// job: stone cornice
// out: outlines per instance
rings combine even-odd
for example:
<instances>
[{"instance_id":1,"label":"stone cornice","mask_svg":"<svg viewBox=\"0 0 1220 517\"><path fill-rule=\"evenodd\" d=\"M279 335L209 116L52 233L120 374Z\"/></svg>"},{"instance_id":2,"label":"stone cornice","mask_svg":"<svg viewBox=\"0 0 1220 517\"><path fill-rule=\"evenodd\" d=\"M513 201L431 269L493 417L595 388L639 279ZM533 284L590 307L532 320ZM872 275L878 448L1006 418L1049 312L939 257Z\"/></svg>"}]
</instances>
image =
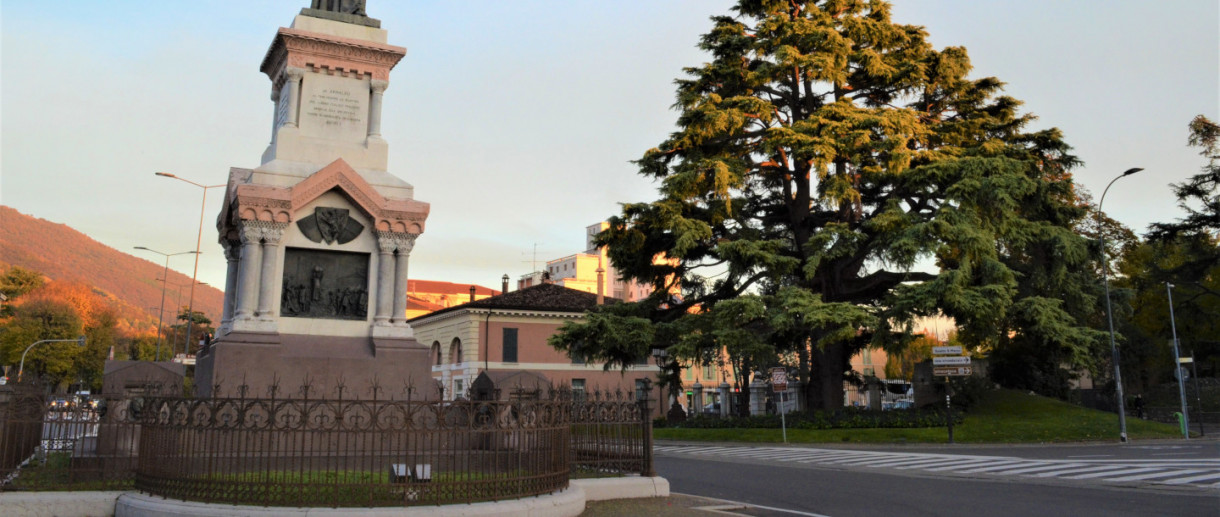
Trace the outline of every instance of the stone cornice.
<instances>
[{"instance_id":1,"label":"stone cornice","mask_svg":"<svg viewBox=\"0 0 1220 517\"><path fill-rule=\"evenodd\" d=\"M584 318L585 312L538 311L513 309L466 308L442 313L435 316L431 314L422 316L409 322L414 327L422 325L456 318L473 316L477 318L485 317L490 312L493 319L497 316L518 317L524 317L544 319L579 320Z\"/></svg>"},{"instance_id":2,"label":"stone cornice","mask_svg":"<svg viewBox=\"0 0 1220 517\"><path fill-rule=\"evenodd\" d=\"M283 72L287 66L315 70L324 69L331 72L369 76L375 80L388 80L390 71L406 54L406 48L391 45L288 28L280 28L260 67L263 72L272 80L274 89L278 90L283 81Z\"/></svg>"},{"instance_id":3,"label":"stone cornice","mask_svg":"<svg viewBox=\"0 0 1220 517\"><path fill-rule=\"evenodd\" d=\"M430 211L430 204L413 200L397 199L388 199L382 196L342 159L338 159L292 187L283 187L246 183L237 184L228 203L232 211L230 224L235 224L239 221L252 220L286 223L292 221L296 212L328 191L338 188L371 219L377 231L416 235L423 233L426 219Z\"/></svg>"}]
</instances>

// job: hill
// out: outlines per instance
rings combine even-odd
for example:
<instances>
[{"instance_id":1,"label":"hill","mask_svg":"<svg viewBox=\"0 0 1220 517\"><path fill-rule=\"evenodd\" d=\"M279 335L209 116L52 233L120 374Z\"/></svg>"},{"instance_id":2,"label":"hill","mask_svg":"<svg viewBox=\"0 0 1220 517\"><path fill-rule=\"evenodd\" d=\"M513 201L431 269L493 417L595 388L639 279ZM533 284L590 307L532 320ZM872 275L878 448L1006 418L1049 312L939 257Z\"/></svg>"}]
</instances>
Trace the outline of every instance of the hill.
<instances>
[{"instance_id":1,"label":"hill","mask_svg":"<svg viewBox=\"0 0 1220 517\"><path fill-rule=\"evenodd\" d=\"M7 206L0 206L0 262L37 271L53 280L78 281L93 286L118 302L122 315L129 317L149 316L155 327L157 316L155 308L161 306L162 286L157 280L164 272L163 266L113 249L68 226L23 214ZM215 326L219 324L223 302L223 292L211 286L197 286L195 293L195 309L207 315ZM190 286L191 278L170 269L169 276L171 290L166 300L166 319L173 319L174 284Z\"/></svg>"}]
</instances>

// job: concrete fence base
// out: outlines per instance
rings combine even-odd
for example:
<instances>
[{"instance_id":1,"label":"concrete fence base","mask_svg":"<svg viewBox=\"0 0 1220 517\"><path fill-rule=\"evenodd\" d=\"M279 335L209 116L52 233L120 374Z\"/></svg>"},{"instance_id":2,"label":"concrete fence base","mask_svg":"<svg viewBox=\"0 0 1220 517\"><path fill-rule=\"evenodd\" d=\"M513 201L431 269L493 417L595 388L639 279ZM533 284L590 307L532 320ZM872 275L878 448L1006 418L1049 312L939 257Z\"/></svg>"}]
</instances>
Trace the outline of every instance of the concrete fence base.
<instances>
[{"instance_id":1,"label":"concrete fence base","mask_svg":"<svg viewBox=\"0 0 1220 517\"><path fill-rule=\"evenodd\" d=\"M227 516L277 517L282 516L386 517L417 516L456 517L477 516L510 517L516 516L553 517L577 516L584 511L586 501L656 497L669 496L669 483L663 477L628 477L571 480L569 488L550 494L526 498L493 502L436 506L357 508L299 508L244 506L213 504L166 499L137 492L0 492L0 508L4 517L66 517Z\"/></svg>"}]
</instances>

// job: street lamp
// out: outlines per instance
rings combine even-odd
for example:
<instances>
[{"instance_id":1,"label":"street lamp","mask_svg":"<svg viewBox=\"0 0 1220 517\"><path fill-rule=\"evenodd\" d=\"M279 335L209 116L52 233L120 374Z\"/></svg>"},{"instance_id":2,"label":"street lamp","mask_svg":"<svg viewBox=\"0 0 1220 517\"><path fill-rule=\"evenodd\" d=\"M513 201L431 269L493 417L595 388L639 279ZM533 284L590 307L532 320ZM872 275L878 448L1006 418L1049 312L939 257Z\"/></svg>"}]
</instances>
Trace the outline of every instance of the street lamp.
<instances>
[{"instance_id":1,"label":"street lamp","mask_svg":"<svg viewBox=\"0 0 1220 517\"><path fill-rule=\"evenodd\" d=\"M188 299L188 320L186 340L189 351L189 346L191 335L191 326L190 324L193 319L193 297L195 284L197 280L198 260L200 250L203 224L205 215L207 190L213 188L224 187L224 184L214 185L204 185L182 178L170 173L162 172L156 172L155 175L179 180L201 188L203 192L200 221L199 226L195 259L190 295Z\"/></svg>"},{"instance_id":2,"label":"street lamp","mask_svg":"<svg viewBox=\"0 0 1220 517\"><path fill-rule=\"evenodd\" d=\"M181 284L168 282L166 278L158 278L157 281L164 283L162 284L174 285L178 294L176 305L178 311L182 309L181 302L182 289L188 285L184 283ZM171 361L174 354L175 346L171 341L170 345ZM189 341L184 341L184 355L189 347ZM190 315L188 312L188 317L186 325L189 327L191 323ZM197 285L209 285L205 282L196 282ZM176 316L180 314L179 312L175 312Z\"/></svg>"},{"instance_id":3,"label":"street lamp","mask_svg":"<svg viewBox=\"0 0 1220 517\"><path fill-rule=\"evenodd\" d=\"M163 284L163 289L161 301L161 307L159 311L158 328L158 337L155 361L160 361L160 356L162 337L162 330L163 314L165 299L166 289L168 281ZM161 255L165 257L165 263L163 275L167 279L168 265L169 258L176 255L187 254L193 254L198 255L199 251L190 251L168 254L142 246L138 246L134 249L149 251Z\"/></svg>"},{"instance_id":4,"label":"street lamp","mask_svg":"<svg viewBox=\"0 0 1220 517\"><path fill-rule=\"evenodd\" d=\"M1172 293L1173 283L1166 282L1168 300L1173 341L1174 363L1175 372L1178 382L1183 422L1183 430L1184 438L1189 440L1189 419L1187 408L1184 386L1184 369L1181 365L1180 355L1173 308Z\"/></svg>"},{"instance_id":5,"label":"street lamp","mask_svg":"<svg viewBox=\"0 0 1220 517\"><path fill-rule=\"evenodd\" d=\"M86 343L85 344L86 337L82 335L75 339L50 339L38 341L28 346L23 353L21 358L17 380L19 383L21 380L24 367L24 362L26 355L33 347L41 343L58 342L77 342L79 346L84 347Z\"/></svg>"},{"instance_id":6,"label":"street lamp","mask_svg":"<svg viewBox=\"0 0 1220 517\"><path fill-rule=\"evenodd\" d=\"M1141 168L1130 168L1114 179L1108 184L1098 204L1097 213L1098 233L1100 238L1102 259L1101 263L1105 290L1106 308L1110 342L1116 387L1116 393L1120 427L1120 441L1124 443L1128 442L1125 414L1125 403L1121 380L1120 357L1115 341L1115 337L1110 296L1108 284L1108 261L1106 257L1106 250L1104 236L1104 229L1102 225L1102 207L1108 190L1117 180L1144 170Z\"/></svg>"}]
</instances>

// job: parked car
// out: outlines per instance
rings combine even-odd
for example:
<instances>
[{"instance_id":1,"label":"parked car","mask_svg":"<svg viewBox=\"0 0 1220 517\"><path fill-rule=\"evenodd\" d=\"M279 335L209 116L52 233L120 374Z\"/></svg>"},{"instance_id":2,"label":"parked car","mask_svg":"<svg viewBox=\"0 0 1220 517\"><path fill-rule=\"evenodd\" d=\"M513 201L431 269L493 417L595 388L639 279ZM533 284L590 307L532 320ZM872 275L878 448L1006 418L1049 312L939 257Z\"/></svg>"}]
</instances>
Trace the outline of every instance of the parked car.
<instances>
[{"instance_id":1,"label":"parked car","mask_svg":"<svg viewBox=\"0 0 1220 517\"><path fill-rule=\"evenodd\" d=\"M720 409L720 402L712 402L704 405L703 410L703 414L708 415L719 415L721 410Z\"/></svg>"}]
</instances>

